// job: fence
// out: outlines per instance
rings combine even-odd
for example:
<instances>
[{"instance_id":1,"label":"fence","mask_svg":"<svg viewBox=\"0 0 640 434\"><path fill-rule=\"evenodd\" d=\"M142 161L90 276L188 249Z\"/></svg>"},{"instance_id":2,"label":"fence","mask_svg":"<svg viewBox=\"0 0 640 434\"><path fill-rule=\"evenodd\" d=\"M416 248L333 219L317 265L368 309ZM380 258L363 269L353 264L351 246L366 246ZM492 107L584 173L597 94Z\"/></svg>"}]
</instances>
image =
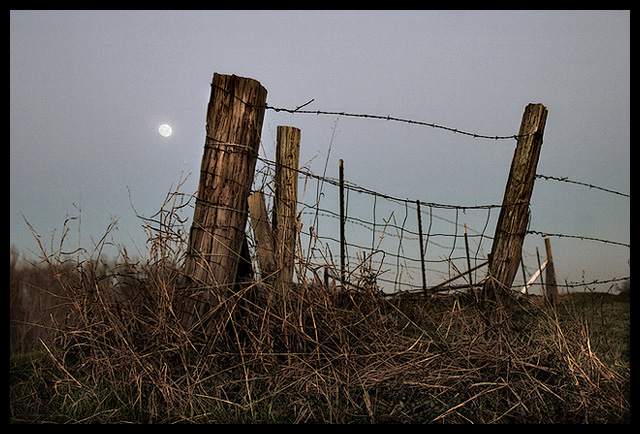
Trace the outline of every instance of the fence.
<instances>
[{"instance_id":1,"label":"fence","mask_svg":"<svg viewBox=\"0 0 640 434\"><path fill-rule=\"evenodd\" d=\"M419 200L396 197L347 181L343 183L346 198L345 241L348 274L357 275L369 272L386 294L424 291L422 279L422 261L426 264L425 270L428 291L469 269L475 269L470 276L462 276L468 281L464 284L439 287L441 291L464 290L471 284L479 285L486 274L480 267L486 263L494 237L488 232L495 224L501 204L487 204L470 206L427 202ZM303 169L298 171L300 187L303 197L297 202L301 228L297 261L300 266L298 278L324 282L325 267L334 279L339 282L338 252L340 244L339 179L318 175ZM275 161L258 157L259 166L253 188L254 191L267 191L275 169ZM591 237L558 233L549 233L529 229L525 233L542 237L573 238L629 247L626 243ZM535 254L523 252L523 278L528 280L531 268L539 268ZM610 283L626 280L628 276L585 282L566 282L563 287L578 287L587 284ZM563 178L536 175L541 178L580 185L584 183ZM519 290L524 284L517 282L511 288ZM609 190L610 193L628 197L625 193ZM592 188L608 191L595 185L585 185Z\"/></svg>"},{"instance_id":2,"label":"fence","mask_svg":"<svg viewBox=\"0 0 640 434\"><path fill-rule=\"evenodd\" d=\"M306 170L298 170L300 186L303 196L298 202L300 225L297 259L298 265L298 279L324 280L325 269L335 281L341 281L339 262L344 262L346 280L357 286L359 280L366 280L362 284L376 283L387 293L403 291L421 291L456 275L470 263L474 267L485 262L488 249L485 243L494 240L487 232L491 219L500 205L461 206L427 202L390 196L347 181L343 181L344 211L344 225L340 224L340 180L316 175ZM262 164L253 190L264 192L275 168L275 162L264 158L258 158ZM472 228L470 212L476 212L481 230ZM338 261L341 244L345 250L345 261ZM464 242L465 224L468 228L468 249ZM472 280L478 284L480 280L475 273ZM422 279L423 269L427 279Z\"/></svg>"},{"instance_id":3,"label":"fence","mask_svg":"<svg viewBox=\"0 0 640 434\"><path fill-rule=\"evenodd\" d=\"M239 120L229 120L229 124L237 125L237 134L242 135L244 127L250 129L244 142L237 143L228 138L211 139L215 133L208 123L200 186L194 215L200 215L204 206L219 214L226 212L239 216L232 231L248 231L248 213L245 205L250 193L274 191L274 211L284 186L271 186L270 179L279 179L283 170L297 175L299 192L293 197L297 212L297 237L287 237L297 244L293 248L277 246L271 248L295 250L295 271L298 281L315 281L328 285L380 288L384 293L449 291L484 285L504 289L522 286L513 284L515 274L521 266L523 238L528 234L550 237L569 237L631 247L625 243L583 236L548 233L528 228L529 200L535 179L572 183L628 197L629 195L589 184L558 177L535 174L547 110L540 103L526 106L519 134L499 136L482 135L431 123L387 116L338 112L301 110L309 102L295 109L276 108L265 104L266 90L253 80L214 74L211 100L223 100L221 109L210 101L208 119L219 119L225 116L239 116ZM343 173L349 167L340 162L340 179L327 178L297 167L297 157L289 163L258 157L259 137L262 118L256 121L256 113L265 110L282 111L291 113L357 117L427 126L482 139L503 140L516 139L517 144L503 203L467 206L437 203L391 196L344 180ZM238 279L237 264L252 261L238 236L233 243L224 243L194 217L187 258L193 269L195 258L206 272L197 278L198 284L221 286ZM208 251L193 250L192 243L194 228L199 228L211 238ZM220 164L238 168L229 158L239 154L250 161L234 172L220 169ZM253 185L229 200L224 185ZM211 272L217 256L227 258L225 273ZM256 244L252 243L254 268L260 269ZM248 96L239 96L235 89L250 89L252 85L260 91L245 90ZM217 191L218 196L201 199L205 191ZM207 275L223 276L208 282L202 276ZM272 272L263 270L259 278L266 279ZM464 284L452 285L455 278L467 280ZM490 226L497 227L493 235L487 233ZM250 103L256 94L264 99ZM279 217L273 215L274 231ZM489 265L488 272L481 272L483 265ZM288 152L277 150L278 155ZM547 250L550 261L550 246Z\"/></svg>"}]
</instances>

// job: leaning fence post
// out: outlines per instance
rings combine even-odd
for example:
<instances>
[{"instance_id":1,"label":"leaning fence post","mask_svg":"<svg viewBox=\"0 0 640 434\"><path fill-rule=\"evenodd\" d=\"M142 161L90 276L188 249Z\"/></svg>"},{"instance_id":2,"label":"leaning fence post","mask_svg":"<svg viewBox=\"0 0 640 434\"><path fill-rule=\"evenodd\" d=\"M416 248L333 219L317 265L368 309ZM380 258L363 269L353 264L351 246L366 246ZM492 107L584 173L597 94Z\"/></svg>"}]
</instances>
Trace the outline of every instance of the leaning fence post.
<instances>
[{"instance_id":1,"label":"leaning fence post","mask_svg":"<svg viewBox=\"0 0 640 434\"><path fill-rule=\"evenodd\" d=\"M557 283L554 264L553 259L549 237L544 239L546 251L548 264L546 270L546 284L544 294L548 302L552 306L556 306L558 299Z\"/></svg>"},{"instance_id":2,"label":"leaning fence post","mask_svg":"<svg viewBox=\"0 0 640 434\"><path fill-rule=\"evenodd\" d=\"M541 289L541 294L543 294L543 296L545 292L545 288L544 279L542 273L543 270L541 261L540 259L539 250L536 246L536 253L538 265L538 270L540 270L540 275L539 273Z\"/></svg>"},{"instance_id":3,"label":"leaning fence post","mask_svg":"<svg viewBox=\"0 0 640 434\"><path fill-rule=\"evenodd\" d=\"M525 291L525 294L528 295L527 278L525 270L524 261L522 257L521 258L521 263L520 261L522 272Z\"/></svg>"},{"instance_id":4,"label":"leaning fence post","mask_svg":"<svg viewBox=\"0 0 640 434\"><path fill-rule=\"evenodd\" d=\"M211 93L207 111L206 134L197 195L185 263L185 275L199 288L193 293L203 293L199 299L189 301L186 309L190 315L202 315L222 289L231 287L235 280L247 221L247 199L253 179L265 109L267 91L258 81L233 75L223 75L214 73L211 85Z\"/></svg>"},{"instance_id":5,"label":"leaning fence post","mask_svg":"<svg viewBox=\"0 0 640 434\"><path fill-rule=\"evenodd\" d=\"M529 205L535 179L537 165L543 140L543 136L547 115L547 109L541 104L528 104L524 110L516 147L498 220L491 250L491 260L489 266L489 276L484 287L484 298L494 298L501 294L506 294L513 284L522 252L522 248L529 218Z\"/></svg>"},{"instance_id":6,"label":"leaning fence post","mask_svg":"<svg viewBox=\"0 0 640 434\"><path fill-rule=\"evenodd\" d=\"M466 255L468 270L472 270L471 269L471 264L469 252L469 248L467 230L466 224L464 224L464 235L465 247ZM468 277L470 289L473 291L473 281L471 272L469 271L469 275Z\"/></svg>"}]
</instances>

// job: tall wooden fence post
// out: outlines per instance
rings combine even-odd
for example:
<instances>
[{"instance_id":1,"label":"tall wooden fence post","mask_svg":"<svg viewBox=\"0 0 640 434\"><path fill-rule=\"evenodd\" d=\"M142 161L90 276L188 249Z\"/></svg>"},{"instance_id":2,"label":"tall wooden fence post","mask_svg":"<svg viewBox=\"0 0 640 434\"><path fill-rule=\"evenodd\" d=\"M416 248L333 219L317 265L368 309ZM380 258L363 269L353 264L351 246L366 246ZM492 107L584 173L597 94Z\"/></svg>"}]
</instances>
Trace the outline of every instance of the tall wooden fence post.
<instances>
[{"instance_id":1,"label":"tall wooden fence post","mask_svg":"<svg viewBox=\"0 0 640 434\"><path fill-rule=\"evenodd\" d=\"M554 264L553 259L549 237L544 239L547 257L546 278L545 277L546 282L544 294L547 301L551 306L556 306L558 300L558 296L557 283Z\"/></svg>"},{"instance_id":2,"label":"tall wooden fence post","mask_svg":"<svg viewBox=\"0 0 640 434\"><path fill-rule=\"evenodd\" d=\"M275 192L274 207L272 228L275 242L275 259L278 270L279 268L278 281L284 288L293 281L297 224L297 211L298 171L301 133L299 129L291 126L277 126Z\"/></svg>"},{"instance_id":3,"label":"tall wooden fence post","mask_svg":"<svg viewBox=\"0 0 640 434\"><path fill-rule=\"evenodd\" d=\"M219 292L234 283L240 258L247 218L247 200L252 182L258 153L265 109L267 91L258 81L233 75L223 75L215 73L211 85L211 93L207 111L206 136L192 226L190 232L185 265L185 273L198 288L194 293L200 293L204 295L188 303L187 309L192 315L205 313L208 304L214 303Z\"/></svg>"},{"instance_id":4,"label":"tall wooden fence post","mask_svg":"<svg viewBox=\"0 0 640 434\"><path fill-rule=\"evenodd\" d=\"M490 256L489 275L484 287L484 298L494 298L506 293L511 288L521 259L522 248L529 218L529 205L534 184L537 165L543 140L543 136L547 115L547 109L541 104L529 104L524 110L517 143L497 224Z\"/></svg>"}]
</instances>

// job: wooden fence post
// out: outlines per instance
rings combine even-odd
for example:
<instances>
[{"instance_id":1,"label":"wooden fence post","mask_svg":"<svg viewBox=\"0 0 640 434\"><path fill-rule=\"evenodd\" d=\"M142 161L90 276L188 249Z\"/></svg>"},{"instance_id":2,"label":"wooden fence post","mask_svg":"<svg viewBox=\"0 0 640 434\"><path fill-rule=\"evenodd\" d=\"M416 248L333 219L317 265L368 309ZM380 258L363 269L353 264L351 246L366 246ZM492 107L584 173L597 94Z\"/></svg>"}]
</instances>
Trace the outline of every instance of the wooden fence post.
<instances>
[{"instance_id":1,"label":"wooden fence post","mask_svg":"<svg viewBox=\"0 0 640 434\"><path fill-rule=\"evenodd\" d=\"M277 126L275 194L272 230L273 229L276 267L279 271L278 282L285 285L290 284L293 280L295 260L295 251L297 228L297 211L298 171L301 133L299 129L291 126Z\"/></svg>"},{"instance_id":2,"label":"wooden fence post","mask_svg":"<svg viewBox=\"0 0 640 434\"><path fill-rule=\"evenodd\" d=\"M339 161L339 194L340 216L340 282L342 287L344 288L346 275L345 262L345 220L344 197L344 166L343 161L341 158Z\"/></svg>"},{"instance_id":3,"label":"wooden fence post","mask_svg":"<svg viewBox=\"0 0 640 434\"><path fill-rule=\"evenodd\" d=\"M540 270L539 277L540 277L541 293L543 296L545 292L545 288L544 279L542 273L543 270L541 261L540 259L539 250L536 246L536 253L538 265L538 270Z\"/></svg>"},{"instance_id":4,"label":"wooden fence post","mask_svg":"<svg viewBox=\"0 0 640 434\"><path fill-rule=\"evenodd\" d=\"M186 308L192 314L205 312L207 303L214 303L216 295L223 289L231 286L235 280L243 242L247 217L247 200L253 179L265 109L267 91L258 81L233 75L223 75L215 73L211 85L211 93L207 111L206 136L192 226L190 232L185 265L185 274L203 293L196 303Z\"/></svg>"},{"instance_id":5,"label":"wooden fence post","mask_svg":"<svg viewBox=\"0 0 640 434\"><path fill-rule=\"evenodd\" d=\"M424 254L423 239L422 223L421 214L420 201L416 199L417 213L418 223L419 237L419 241L420 245L419 247L421 264L422 282L422 286L423 294L426 298L427 294L427 290L426 271Z\"/></svg>"},{"instance_id":6,"label":"wooden fence post","mask_svg":"<svg viewBox=\"0 0 640 434\"><path fill-rule=\"evenodd\" d=\"M484 287L484 298L496 298L500 295L507 293L513 283L521 256L523 243L529 218L529 205L535 179L536 170L542 144L544 131L547 115L547 109L541 104L528 104L524 110L517 143L497 224L490 256L489 275Z\"/></svg>"},{"instance_id":7,"label":"wooden fence post","mask_svg":"<svg viewBox=\"0 0 640 434\"><path fill-rule=\"evenodd\" d=\"M557 283L553 259L549 237L544 239L547 257L546 278L546 284L544 288L544 294L547 301L551 306L556 306L558 299Z\"/></svg>"},{"instance_id":8,"label":"wooden fence post","mask_svg":"<svg viewBox=\"0 0 640 434\"><path fill-rule=\"evenodd\" d=\"M471 265L469 252L469 248L467 230L466 224L464 224L464 236L465 246L466 256L467 260L468 270L471 270ZM471 272L469 272L469 274L468 278L470 287L473 292L473 281Z\"/></svg>"}]
</instances>

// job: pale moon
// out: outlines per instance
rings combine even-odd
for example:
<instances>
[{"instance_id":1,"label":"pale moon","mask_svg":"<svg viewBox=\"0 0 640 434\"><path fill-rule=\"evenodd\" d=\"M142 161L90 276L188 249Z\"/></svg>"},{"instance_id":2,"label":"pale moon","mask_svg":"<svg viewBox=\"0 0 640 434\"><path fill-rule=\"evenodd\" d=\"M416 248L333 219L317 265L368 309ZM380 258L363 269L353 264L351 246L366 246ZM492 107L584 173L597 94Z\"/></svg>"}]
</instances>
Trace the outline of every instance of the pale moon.
<instances>
[{"instance_id":1,"label":"pale moon","mask_svg":"<svg viewBox=\"0 0 640 434\"><path fill-rule=\"evenodd\" d=\"M158 132L161 136L165 137L169 137L172 133L172 128L170 125L166 124L163 124L158 127Z\"/></svg>"}]
</instances>

